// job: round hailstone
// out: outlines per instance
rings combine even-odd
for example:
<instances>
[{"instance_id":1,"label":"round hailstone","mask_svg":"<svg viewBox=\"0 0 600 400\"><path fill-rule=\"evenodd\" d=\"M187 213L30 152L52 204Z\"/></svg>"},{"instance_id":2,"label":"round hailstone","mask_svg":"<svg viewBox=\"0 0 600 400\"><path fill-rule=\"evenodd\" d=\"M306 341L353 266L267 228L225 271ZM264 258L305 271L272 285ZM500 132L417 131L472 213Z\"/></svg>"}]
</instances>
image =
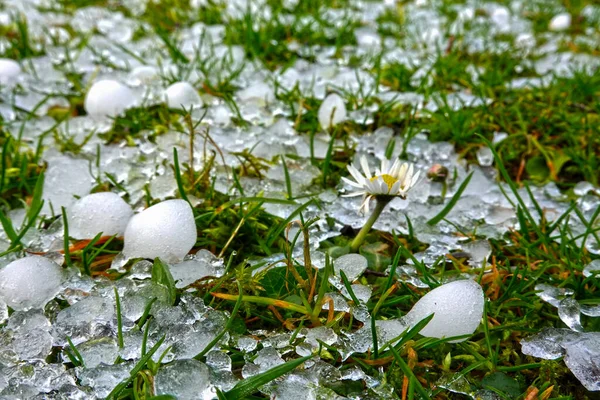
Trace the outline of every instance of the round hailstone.
<instances>
[{"instance_id":1,"label":"round hailstone","mask_svg":"<svg viewBox=\"0 0 600 400\"><path fill-rule=\"evenodd\" d=\"M11 59L4 58L0 58L0 83L5 84L13 79L18 76L21 72L21 68L19 64L15 61Z\"/></svg>"},{"instance_id":2,"label":"round hailstone","mask_svg":"<svg viewBox=\"0 0 600 400\"><path fill-rule=\"evenodd\" d=\"M119 115L134 104L134 94L126 85L114 80L101 80L94 83L87 93L84 104L85 111L93 118L97 120L115 117Z\"/></svg>"},{"instance_id":3,"label":"round hailstone","mask_svg":"<svg viewBox=\"0 0 600 400\"><path fill-rule=\"evenodd\" d=\"M327 96L322 103L318 111L318 119L320 124L323 129L328 129L338 124L347 118L347 114L344 101L339 95L334 93Z\"/></svg>"},{"instance_id":4,"label":"round hailstone","mask_svg":"<svg viewBox=\"0 0 600 400\"><path fill-rule=\"evenodd\" d=\"M423 336L439 338L472 334L480 324L484 308L484 294L480 285L472 280L460 280L445 284L434 289L421 298L404 318L413 326L431 314L435 314L433 318L420 332ZM452 340L453 344L467 339Z\"/></svg>"},{"instance_id":5,"label":"round hailstone","mask_svg":"<svg viewBox=\"0 0 600 400\"><path fill-rule=\"evenodd\" d=\"M193 213L189 204L183 200L168 200L157 204L132 217L125 230L123 254L128 258L154 258L159 257L166 262L180 262L188 253L196 242L197 232Z\"/></svg>"},{"instance_id":6,"label":"round hailstone","mask_svg":"<svg viewBox=\"0 0 600 400\"><path fill-rule=\"evenodd\" d=\"M340 270L344 271L345 274L349 282L356 280L367 268L368 264L367 259L363 256L359 254L348 254L338 258L334 260L334 270L336 275L341 277Z\"/></svg>"},{"instance_id":7,"label":"round hailstone","mask_svg":"<svg viewBox=\"0 0 600 400\"><path fill-rule=\"evenodd\" d=\"M69 232L71 237L78 239L93 239L97 234L102 232L103 236L123 235L128 222L133 214L132 208L116 194L111 192L102 192L88 195L76 201L69 210L68 214Z\"/></svg>"},{"instance_id":8,"label":"round hailstone","mask_svg":"<svg viewBox=\"0 0 600 400\"><path fill-rule=\"evenodd\" d=\"M18 311L27 310L33 308L41 308L59 292L64 279L64 275L60 266L53 262L41 256L32 256L19 259L10 263L0 271L0 298L10 307Z\"/></svg>"},{"instance_id":9,"label":"round hailstone","mask_svg":"<svg viewBox=\"0 0 600 400\"><path fill-rule=\"evenodd\" d=\"M165 92L168 107L175 109L188 110L191 108L198 108L203 106L203 102L197 91L187 82L176 82L168 87Z\"/></svg>"},{"instance_id":10,"label":"round hailstone","mask_svg":"<svg viewBox=\"0 0 600 400\"><path fill-rule=\"evenodd\" d=\"M549 31L564 31L568 29L571 25L571 15L568 13L561 13L554 16L549 23Z\"/></svg>"}]
</instances>

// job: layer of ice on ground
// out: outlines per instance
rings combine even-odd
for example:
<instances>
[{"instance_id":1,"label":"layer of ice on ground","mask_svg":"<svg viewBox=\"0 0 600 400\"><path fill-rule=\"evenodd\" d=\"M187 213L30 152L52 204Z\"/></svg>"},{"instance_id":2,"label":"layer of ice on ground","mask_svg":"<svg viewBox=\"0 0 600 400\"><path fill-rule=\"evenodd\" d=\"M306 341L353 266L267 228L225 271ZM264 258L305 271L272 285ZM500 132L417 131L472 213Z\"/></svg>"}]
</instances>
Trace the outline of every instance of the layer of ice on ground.
<instances>
[{"instance_id":1,"label":"layer of ice on ground","mask_svg":"<svg viewBox=\"0 0 600 400\"><path fill-rule=\"evenodd\" d=\"M103 236L123 236L126 226L133 214L133 210L121 197L114 193L108 192L100 192L83 197L75 202L69 209L67 213L68 217L69 231L70 236L77 239L91 239L101 232Z\"/></svg>"},{"instance_id":2,"label":"layer of ice on ground","mask_svg":"<svg viewBox=\"0 0 600 400\"><path fill-rule=\"evenodd\" d=\"M192 210L188 202L181 200L167 200L151 207L132 217L125 230L123 254L128 258L152 258L159 257L167 262L177 262L182 260L195 244L197 235L195 222Z\"/></svg>"},{"instance_id":3,"label":"layer of ice on ground","mask_svg":"<svg viewBox=\"0 0 600 400\"><path fill-rule=\"evenodd\" d=\"M10 307L16 310L26 310L32 308L41 308L60 291L65 278L62 268L53 262L41 256L31 256L16 260L6 266L0 270L0 298Z\"/></svg>"}]
</instances>

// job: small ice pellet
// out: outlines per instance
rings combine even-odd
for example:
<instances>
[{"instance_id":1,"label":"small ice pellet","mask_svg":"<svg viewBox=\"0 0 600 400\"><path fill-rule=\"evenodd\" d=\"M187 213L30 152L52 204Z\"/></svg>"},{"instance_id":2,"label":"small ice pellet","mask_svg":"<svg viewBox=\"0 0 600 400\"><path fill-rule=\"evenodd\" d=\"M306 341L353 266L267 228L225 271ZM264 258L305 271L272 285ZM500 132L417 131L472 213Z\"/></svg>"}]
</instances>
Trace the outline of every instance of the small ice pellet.
<instances>
[{"instance_id":1,"label":"small ice pellet","mask_svg":"<svg viewBox=\"0 0 600 400\"><path fill-rule=\"evenodd\" d=\"M343 99L337 94L334 93L327 96L323 101L318 111L318 119L322 128L326 130L338 124L347 118L347 113Z\"/></svg>"},{"instance_id":2,"label":"small ice pellet","mask_svg":"<svg viewBox=\"0 0 600 400\"><path fill-rule=\"evenodd\" d=\"M68 211L69 232L71 237L78 239L91 239L101 232L105 236L122 236L129 220L133 215L133 211L130 205L125 202L121 197L114 193L110 192L101 192L88 195L76 201Z\"/></svg>"},{"instance_id":3,"label":"small ice pellet","mask_svg":"<svg viewBox=\"0 0 600 400\"><path fill-rule=\"evenodd\" d=\"M117 81L108 79L95 82L89 90L85 98L84 107L86 111L93 119L100 120L115 117L119 115L134 104L134 94L127 86Z\"/></svg>"},{"instance_id":4,"label":"small ice pellet","mask_svg":"<svg viewBox=\"0 0 600 400\"><path fill-rule=\"evenodd\" d=\"M480 285L472 280L460 280L444 284L434 289L421 298L404 318L413 326L433 313L433 319L419 332L422 336L440 338L472 334L480 324L484 308L484 294ZM452 343L460 342L467 339L452 340Z\"/></svg>"},{"instance_id":5,"label":"small ice pellet","mask_svg":"<svg viewBox=\"0 0 600 400\"><path fill-rule=\"evenodd\" d=\"M191 108L195 108L202 107L203 102L197 91L187 82L176 82L169 86L165 91L165 95L168 107L174 109L188 110Z\"/></svg>"},{"instance_id":6,"label":"small ice pellet","mask_svg":"<svg viewBox=\"0 0 600 400\"><path fill-rule=\"evenodd\" d=\"M32 256L15 260L0 270L0 299L4 301L7 305L17 311L27 310L33 308L41 308L57 294L60 290L65 277L61 267L55 263L41 256Z\"/></svg>"},{"instance_id":7,"label":"small ice pellet","mask_svg":"<svg viewBox=\"0 0 600 400\"><path fill-rule=\"evenodd\" d=\"M179 262L185 257L195 244L197 235L196 227L192 209L188 202L179 199L164 201L155 205L132 217L125 230L123 254L128 258L154 258L159 257L166 262Z\"/></svg>"}]
</instances>

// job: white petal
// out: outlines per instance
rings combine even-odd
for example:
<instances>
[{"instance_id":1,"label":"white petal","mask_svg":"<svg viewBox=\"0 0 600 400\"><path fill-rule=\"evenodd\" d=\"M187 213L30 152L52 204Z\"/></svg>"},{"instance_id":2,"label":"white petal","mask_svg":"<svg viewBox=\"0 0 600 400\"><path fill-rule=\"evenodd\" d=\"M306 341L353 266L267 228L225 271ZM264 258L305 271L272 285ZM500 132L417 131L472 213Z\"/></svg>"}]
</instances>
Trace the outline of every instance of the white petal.
<instances>
[{"instance_id":1,"label":"white petal","mask_svg":"<svg viewBox=\"0 0 600 400\"><path fill-rule=\"evenodd\" d=\"M398 181L403 181L406 175L406 171L408 167L407 163L402 163L402 165L401 165L397 175L396 174L396 179L400 180Z\"/></svg>"},{"instance_id":2,"label":"white petal","mask_svg":"<svg viewBox=\"0 0 600 400\"><path fill-rule=\"evenodd\" d=\"M360 161L363 171L364 172L367 179L369 179L372 177L371 173L366 156L362 155L364 156L361 156Z\"/></svg>"},{"instance_id":3,"label":"white petal","mask_svg":"<svg viewBox=\"0 0 600 400\"><path fill-rule=\"evenodd\" d=\"M347 168L350 173L359 184L361 184L363 183L365 179L363 175L352 165L348 165Z\"/></svg>"},{"instance_id":4,"label":"white petal","mask_svg":"<svg viewBox=\"0 0 600 400\"><path fill-rule=\"evenodd\" d=\"M410 164L407 174L406 178L408 182L407 182L410 186L410 182L411 182L414 170L414 168L413 164Z\"/></svg>"},{"instance_id":5,"label":"white petal","mask_svg":"<svg viewBox=\"0 0 600 400\"><path fill-rule=\"evenodd\" d=\"M359 191L357 192L353 192L341 195L343 196L341 197L356 197L361 195L365 195L365 192L363 191Z\"/></svg>"},{"instance_id":6,"label":"white petal","mask_svg":"<svg viewBox=\"0 0 600 400\"><path fill-rule=\"evenodd\" d=\"M379 183L380 189L380 193L387 194L388 194L389 190L389 188L387 184L382 179Z\"/></svg>"},{"instance_id":7,"label":"white petal","mask_svg":"<svg viewBox=\"0 0 600 400\"><path fill-rule=\"evenodd\" d=\"M390 194L394 194L393 195L397 194L400 188L402 182L398 181L396 182L395 182L390 191Z\"/></svg>"},{"instance_id":8,"label":"white petal","mask_svg":"<svg viewBox=\"0 0 600 400\"><path fill-rule=\"evenodd\" d=\"M364 185L362 185L356 182L350 180L344 177L340 178L347 184L356 188L363 189L364 187Z\"/></svg>"},{"instance_id":9,"label":"white petal","mask_svg":"<svg viewBox=\"0 0 600 400\"><path fill-rule=\"evenodd\" d=\"M400 164L400 162L398 158L396 158L393 164L390 169L389 173L390 175L395 177L399 170Z\"/></svg>"},{"instance_id":10,"label":"white petal","mask_svg":"<svg viewBox=\"0 0 600 400\"><path fill-rule=\"evenodd\" d=\"M389 163L388 159L384 158L381 162L381 170L379 175L386 174L388 174L389 170Z\"/></svg>"},{"instance_id":11,"label":"white petal","mask_svg":"<svg viewBox=\"0 0 600 400\"><path fill-rule=\"evenodd\" d=\"M413 177L411 183L411 187L415 186L419 179L421 171L417 171Z\"/></svg>"}]
</instances>

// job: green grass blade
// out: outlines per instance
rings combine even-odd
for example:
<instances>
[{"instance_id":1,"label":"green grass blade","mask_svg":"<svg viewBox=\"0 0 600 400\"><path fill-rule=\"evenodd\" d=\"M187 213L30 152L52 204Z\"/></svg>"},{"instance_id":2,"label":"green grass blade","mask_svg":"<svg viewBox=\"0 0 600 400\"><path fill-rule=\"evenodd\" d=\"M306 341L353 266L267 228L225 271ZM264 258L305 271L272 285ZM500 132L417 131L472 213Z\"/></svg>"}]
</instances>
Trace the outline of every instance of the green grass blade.
<instances>
[{"instance_id":1,"label":"green grass blade","mask_svg":"<svg viewBox=\"0 0 600 400\"><path fill-rule=\"evenodd\" d=\"M176 301L177 291L173 277L171 274L167 264L158 258L155 258L151 274L151 278L152 282L165 286L167 288L169 296L169 304L174 305Z\"/></svg>"}]
</instances>

